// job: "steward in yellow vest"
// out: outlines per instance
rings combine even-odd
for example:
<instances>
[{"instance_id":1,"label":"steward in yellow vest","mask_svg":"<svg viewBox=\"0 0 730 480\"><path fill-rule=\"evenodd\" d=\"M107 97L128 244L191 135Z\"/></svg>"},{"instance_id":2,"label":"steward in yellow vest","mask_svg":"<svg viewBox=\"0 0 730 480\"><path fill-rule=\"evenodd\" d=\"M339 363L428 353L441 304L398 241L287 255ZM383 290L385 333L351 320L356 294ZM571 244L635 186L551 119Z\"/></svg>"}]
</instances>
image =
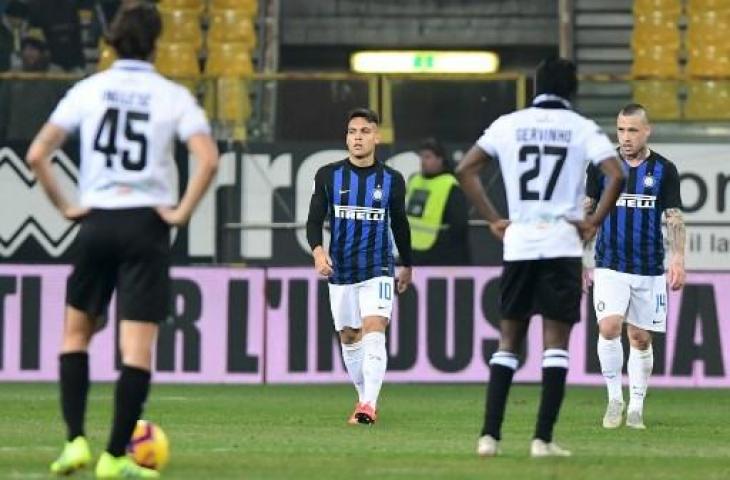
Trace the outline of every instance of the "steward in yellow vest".
<instances>
[{"instance_id":1,"label":"steward in yellow vest","mask_svg":"<svg viewBox=\"0 0 730 480\"><path fill-rule=\"evenodd\" d=\"M449 266L461 266L471 264L468 235L468 209L465 197L455 177L450 171L450 165L446 159L443 147L434 140L425 140L419 148L419 156L421 160L421 173L413 175L408 182L406 192L406 210L411 230L411 241L414 265Z\"/></svg>"}]
</instances>

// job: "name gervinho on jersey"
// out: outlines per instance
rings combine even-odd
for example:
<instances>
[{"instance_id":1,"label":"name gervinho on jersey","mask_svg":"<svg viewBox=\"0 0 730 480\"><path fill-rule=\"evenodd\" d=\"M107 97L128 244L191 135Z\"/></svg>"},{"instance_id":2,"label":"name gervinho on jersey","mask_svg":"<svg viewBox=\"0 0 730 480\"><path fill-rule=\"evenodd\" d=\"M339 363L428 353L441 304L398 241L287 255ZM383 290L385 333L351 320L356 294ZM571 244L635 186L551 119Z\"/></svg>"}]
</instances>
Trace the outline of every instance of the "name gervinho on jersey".
<instances>
[{"instance_id":1,"label":"name gervinho on jersey","mask_svg":"<svg viewBox=\"0 0 730 480\"><path fill-rule=\"evenodd\" d=\"M336 218L352 220L374 221L381 222L385 220L385 208L376 208L352 206L334 205L334 214Z\"/></svg>"},{"instance_id":2,"label":"name gervinho on jersey","mask_svg":"<svg viewBox=\"0 0 730 480\"><path fill-rule=\"evenodd\" d=\"M616 203L616 207L641 208L651 209L655 208L656 200L656 196L652 195L632 194L622 193Z\"/></svg>"},{"instance_id":3,"label":"name gervinho on jersey","mask_svg":"<svg viewBox=\"0 0 730 480\"><path fill-rule=\"evenodd\" d=\"M568 129L542 128L536 128L518 128L515 130L517 142L556 142L570 144L572 136L572 131Z\"/></svg>"}]
</instances>

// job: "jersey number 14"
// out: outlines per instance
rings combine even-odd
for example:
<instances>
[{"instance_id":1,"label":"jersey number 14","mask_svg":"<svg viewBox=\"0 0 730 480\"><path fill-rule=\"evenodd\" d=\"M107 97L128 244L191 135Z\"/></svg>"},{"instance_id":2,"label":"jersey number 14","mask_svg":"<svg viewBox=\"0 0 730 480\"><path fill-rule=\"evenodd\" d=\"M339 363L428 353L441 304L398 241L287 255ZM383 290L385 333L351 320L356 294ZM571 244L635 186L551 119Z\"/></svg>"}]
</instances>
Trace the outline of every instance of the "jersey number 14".
<instances>
[{"instance_id":1,"label":"jersey number 14","mask_svg":"<svg viewBox=\"0 0 730 480\"><path fill-rule=\"evenodd\" d=\"M129 111L121 111L116 108L108 108L103 116L95 136L93 148L106 156L106 168L114 168L114 157L118 154L117 141L118 126L121 116L124 127L124 136L128 142L134 142L139 145L137 158L132 157L128 148L121 151L121 165L125 170L140 171L144 169L147 163L147 138L140 130L141 124L149 121L149 114L145 112Z\"/></svg>"}]
</instances>

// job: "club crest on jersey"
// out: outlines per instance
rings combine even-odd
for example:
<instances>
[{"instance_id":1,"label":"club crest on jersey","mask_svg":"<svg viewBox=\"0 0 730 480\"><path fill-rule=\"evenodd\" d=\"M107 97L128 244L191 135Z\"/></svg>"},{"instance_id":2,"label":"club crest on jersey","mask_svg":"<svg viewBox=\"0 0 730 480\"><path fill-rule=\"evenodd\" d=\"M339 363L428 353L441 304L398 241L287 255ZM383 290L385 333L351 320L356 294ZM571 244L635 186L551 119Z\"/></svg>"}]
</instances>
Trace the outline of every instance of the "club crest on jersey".
<instances>
[{"instance_id":1,"label":"club crest on jersey","mask_svg":"<svg viewBox=\"0 0 730 480\"><path fill-rule=\"evenodd\" d=\"M373 200L379 201L382 200L383 194L383 192L379 185L374 190L372 194Z\"/></svg>"},{"instance_id":2,"label":"club crest on jersey","mask_svg":"<svg viewBox=\"0 0 730 480\"><path fill-rule=\"evenodd\" d=\"M651 188L655 185L655 181L653 177L654 176L648 175L644 177L643 182L644 186L647 188Z\"/></svg>"}]
</instances>

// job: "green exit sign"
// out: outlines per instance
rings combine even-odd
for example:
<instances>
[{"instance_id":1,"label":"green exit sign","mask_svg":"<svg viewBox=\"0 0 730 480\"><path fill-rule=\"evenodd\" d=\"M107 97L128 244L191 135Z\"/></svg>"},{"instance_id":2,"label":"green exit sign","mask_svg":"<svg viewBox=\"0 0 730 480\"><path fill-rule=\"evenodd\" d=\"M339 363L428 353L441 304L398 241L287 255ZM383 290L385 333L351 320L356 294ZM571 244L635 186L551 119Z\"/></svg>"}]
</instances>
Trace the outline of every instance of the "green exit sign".
<instances>
[{"instance_id":1,"label":"green exit sign","mask_svg":"<svg viewBox=\"0 0 730 480\"><path fill-rule=\"evenodd\" d=\"M430 54L417 54L414 58L414 68L420 70L432 70L434 66L434 55Z\"/></svg>"},{"instance_id":2,"label":"green exit sign","mask_svg":"<svg viewBox=\"0 0 730 480\"><path fill-rule=\"evenodd\" d=\"M499 66L499 58L494 52L458 51L368 51L354 53L351 57L351 67L353 71L367 73L406 73L429 74L467 73L493 73L497 71Z\"/></svg>"}]
</instances>

